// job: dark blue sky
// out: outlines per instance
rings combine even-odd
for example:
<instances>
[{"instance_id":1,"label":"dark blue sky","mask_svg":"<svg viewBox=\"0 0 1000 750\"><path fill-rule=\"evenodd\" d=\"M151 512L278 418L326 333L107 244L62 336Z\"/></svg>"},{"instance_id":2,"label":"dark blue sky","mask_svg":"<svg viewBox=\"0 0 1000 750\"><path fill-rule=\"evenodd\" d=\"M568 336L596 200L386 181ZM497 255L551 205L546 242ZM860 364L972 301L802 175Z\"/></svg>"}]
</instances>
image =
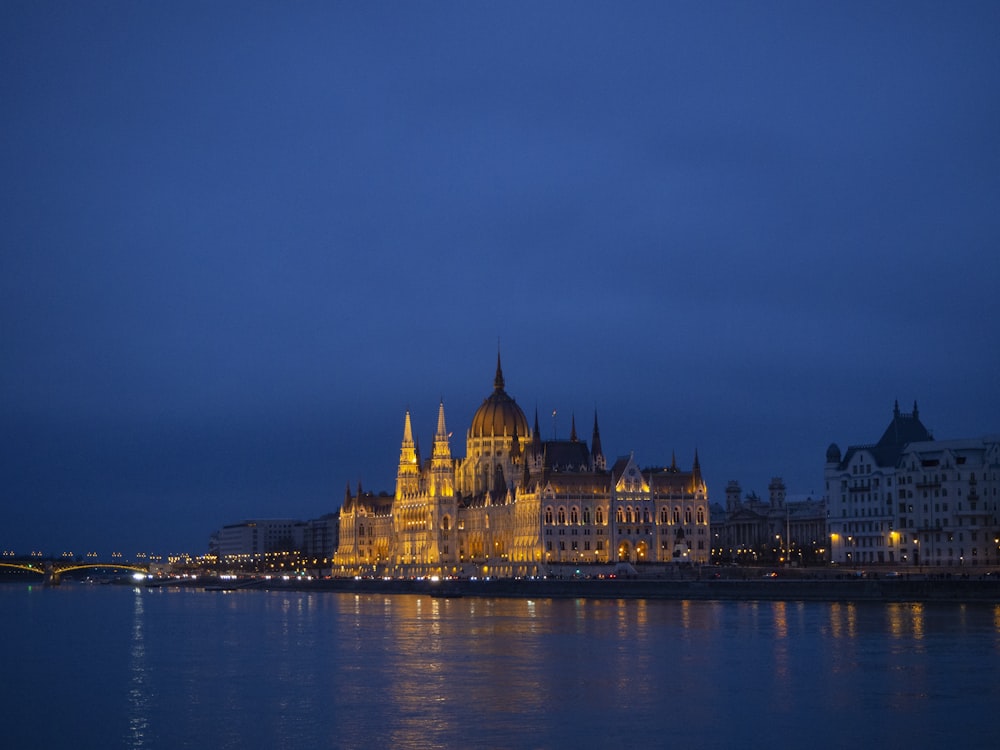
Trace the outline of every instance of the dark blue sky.
<instances>
[{"instance_id":1,"label":"dark blue sky","mask_svg":"<svg viewBox=\"0 0 1000 750\"><path fill-rule=\"evenodd\" d=\"M770 476L784 475L791 494L820 493L826 446L877 440L897 398L906 410L917 398L923 421L941 438L979 435L1000 430L1000 259L1000 3L584 3L32 3L0 3L0 547L17 551L203 551L214 528L251 516L313 518L338 507L347 482L392 491L405 408L428 449L441 397L459 456L472 412L490 392L499 337L508 389L530 416L539 409L544 436L568 434L571 413L588 439L595 407L609 456L634 452L642 465L690 461L697 447L711 495L720 500L729 478L763 494Z\"/></svg>"}]
</instances>

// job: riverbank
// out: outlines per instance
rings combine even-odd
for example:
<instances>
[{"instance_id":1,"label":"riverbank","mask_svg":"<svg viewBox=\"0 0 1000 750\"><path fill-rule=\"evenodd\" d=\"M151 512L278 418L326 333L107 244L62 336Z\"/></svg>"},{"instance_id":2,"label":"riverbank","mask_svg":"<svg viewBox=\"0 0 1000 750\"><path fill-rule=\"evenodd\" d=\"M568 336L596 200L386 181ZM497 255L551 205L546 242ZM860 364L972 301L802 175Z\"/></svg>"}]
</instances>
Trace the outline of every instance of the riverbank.
<instances>
[{"instance_id":1,"label":"riverbank","mask_svg":"<svg viewBox=\"0 0 1000 750\"><path fill-rule=\"evenodd\" d=\"M920 602L972 602L1000 604L1000 580L991 577L984 579L915 579L893 578L839 580L833 579L798 580L789 579L734 580L578 579L542 579L448 580L444 581L380 579L273 580L263 584L262 588L285 590L330 591L363 594L420 594L442 597L466 597L571 598L749 601Z\"/></svg>"}]
</instances>

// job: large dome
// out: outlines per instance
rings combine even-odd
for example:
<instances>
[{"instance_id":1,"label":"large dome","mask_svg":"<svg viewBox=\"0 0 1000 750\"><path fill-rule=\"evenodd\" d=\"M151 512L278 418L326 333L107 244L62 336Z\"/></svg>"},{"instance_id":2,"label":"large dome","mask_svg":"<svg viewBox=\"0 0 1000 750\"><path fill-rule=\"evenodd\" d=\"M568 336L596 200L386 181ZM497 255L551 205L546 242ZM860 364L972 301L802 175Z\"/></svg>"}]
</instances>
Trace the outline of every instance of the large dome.
<instances>
[{"instance_id":1,"label":"large dome","mask_svg":"<svg viewBox=\"0 0 1000 750\"><path fill-rule=\"evenodd\" d=\"M504 390L504 382L498 354L497 368L493 393L483 401L473 417L469 433L469 438L483 438L518 435L519 438L526 438L529 434L528 422L522 410Z\"/></svg>"}]
</instances>

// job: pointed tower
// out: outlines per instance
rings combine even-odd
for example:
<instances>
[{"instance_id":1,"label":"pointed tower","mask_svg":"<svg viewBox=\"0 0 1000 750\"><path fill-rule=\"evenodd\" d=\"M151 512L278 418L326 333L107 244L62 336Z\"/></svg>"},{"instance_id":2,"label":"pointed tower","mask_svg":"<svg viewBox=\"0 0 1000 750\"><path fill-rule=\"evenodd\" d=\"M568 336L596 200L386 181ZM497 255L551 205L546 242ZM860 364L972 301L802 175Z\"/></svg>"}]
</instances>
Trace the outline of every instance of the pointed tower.
<instances>
[{"instance_id":1,"label":"pointed tower","mask_svg":"<svg viewBox=\"0 0 1000 750\"><path fill-rule=\"evenodd\" d=\"M606 461L602 449L598 423L597 411L595 409L591 452L592 466L595 471L604 471L606 468Z\"/></svg>"},{"instance_id":2,"label":"pointed tower","mask_svg":"<svg viewBox=\"0 0 1000 750\"><path fill-rule=\"evenodd\" d=\"M578 442L578 438L576 430L575 421L575 414L571 414L571 429L570 442Z\"/></svg>"},{"instance_id":3,"label":"pointed tower","mask_svg":"<svg viewBox=\"0 0 1000 750\"><path fill-rule=\"evenodd\" d=\"M420 470L419 461L419 452L413 437L409 410L405 412L404 433L401 445L399 464L397 474L395 498L400 499L409 494L416 493L419 489Z\"/></svg>"},{"instance_id":4,"label":"pointed tower","mask_svg":"<svg viewBox=\"0 0 1000 750\"><path fill-rule=\"evenodd\" d=\"M507 486L505 480L502 466L498 463L495 468L492 490L493 498L493 504L501 504L506 502L507 492Z\"/></svg>"},{"instance_id":5,"label":"pointed tower","mask_svg":"<svg viewBox=\"0 0 1000 750\"><path fill-rule=\"evenodd\" d=\"M534 423L531 444L531 450L530 454L532 471L537 472L541 470L544 464L544 452L543 445L540 434L538 418L538 411L536 406L534 417Z\"/></svg>"},{"instance_id":6,"label":"pointed tower","mask_svg":"<svg viewBox=\"0 0 1000 750\"><path fill-rule=\"evenodd\" d=\"M437 462L445 462L450 466L451 459L450 448L450 437L446 427L445 414L443 399L439 404L439 411L432 455L432 467Z\"/></svg>"},{"instance_id":7,"label":"pointed tower","mask_svg":"<svg viewBox=\"0 0 1000 750\"><path fill-rule=\"evenodd\" d=\"M498 350L497 357L497 363L494 384L494 391L503 391L505 387L505 383L502 372L500 353Z\"/></svg>"},{"instance_id":8,"label":"pointed tower","mask_svg":"<svg viewBox=\"0 0 1000 750\"><path fill-rule=\"evenodd\" d=\"M342 505L341 512L345 513L353 511L354 502L351 494L350 483L348 482L345 489L345 497Z\"/></svg>"},{"instance_id":9,"label":"pointed tower","mask_svg":"<svg viewBox=\"0 0 1000 750\"><path fill-rule=\"evenodd\" d=\"M443 399L439 405L439 411L431 461L431 493L438 496L451 497L454 493L454 477L453 464L450 451L450 437L446 427Z\"/></svg>"},{"instance_id":10,"label":"pointed tower","mask_svg":"<svg viewBox=\"0 0 1000 750\"><path fill-rule=\"evenodd\" d=\"M528 493L532 491L531 484L531 479L529 466L529 462L526 458L522 464L521 487L521 492Z\"/></svg>"},{"instance_id":11,"label":"pointed tower","mask_svg":"<svg viewBox=\"0 0 1000 750\"><path fill-rule=\"evenodd\" d=\"M513 426L513 433L511 438L510 455L512 463L516 464L520 463L522 454L520 442L516 424Z\"/></svg>"},{"instance_id":12,"label":"pointed tower","mask_svg":"<svg viewBox=\"0 0 1000 750\"><path fill-rule=\"evenodd\" d=\"M692 483L691 492L694 494L704 491L705 486L703 481L698 453L696 448L692 469Z\"/></svg>"}]
</instances>

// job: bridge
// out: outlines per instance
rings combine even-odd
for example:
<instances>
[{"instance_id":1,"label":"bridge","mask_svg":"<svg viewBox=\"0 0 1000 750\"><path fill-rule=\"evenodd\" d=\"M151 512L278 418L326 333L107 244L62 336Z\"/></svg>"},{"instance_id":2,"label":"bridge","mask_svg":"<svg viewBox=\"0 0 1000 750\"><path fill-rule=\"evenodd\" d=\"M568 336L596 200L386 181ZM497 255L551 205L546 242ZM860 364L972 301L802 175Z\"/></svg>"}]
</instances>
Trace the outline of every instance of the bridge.
<instances>
[{"instance_id":1,"label":"bridge","mask_svg":"<svg viewBox=\"0 0 1000 750\"><path fill-rule=\"evenodd\" d=\"M78 570L93 569L131 571L145 574L149 573L149 565L126 563L92 562L61 561L42 561L37 563L27 562L0 562L0 568L16 569L42 575L44 586L59 586L61 574Z\"/></svg>"}]
</instances>

